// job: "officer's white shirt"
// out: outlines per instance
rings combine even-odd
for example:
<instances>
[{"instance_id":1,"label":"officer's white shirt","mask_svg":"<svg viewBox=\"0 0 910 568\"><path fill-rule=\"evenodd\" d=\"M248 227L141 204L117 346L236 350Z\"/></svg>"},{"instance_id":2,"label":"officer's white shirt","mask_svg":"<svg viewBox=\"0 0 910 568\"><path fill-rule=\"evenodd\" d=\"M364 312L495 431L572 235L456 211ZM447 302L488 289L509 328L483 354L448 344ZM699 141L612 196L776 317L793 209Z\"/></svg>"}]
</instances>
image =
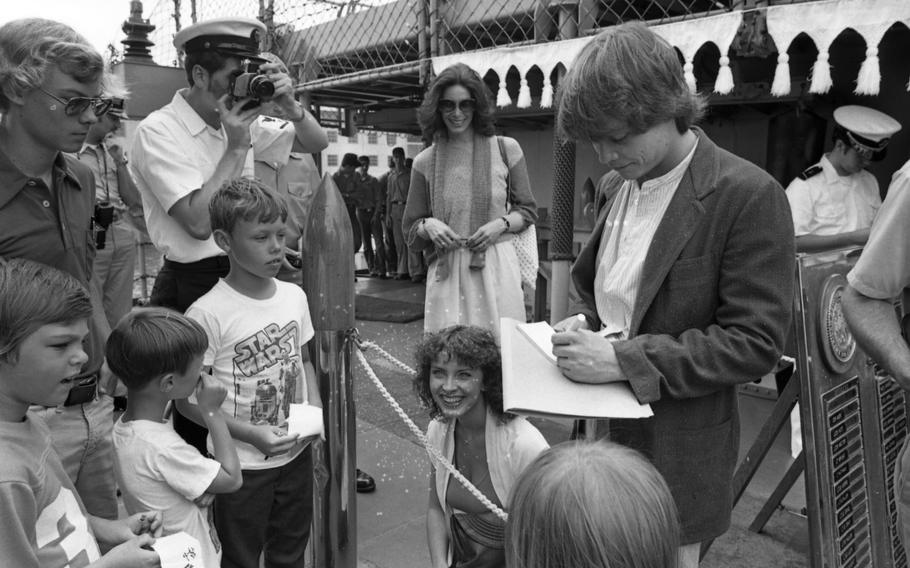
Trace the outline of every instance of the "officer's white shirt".
<instances>
[{"instance_id":1,"label":"officer's white shirt","mask_svg":"<svg viewBox=\"0 0 910 568\"><path fill-rule=\"evenodd\" d=\"M791 208L796 236L811 235L829 236L870 227L881 204L877 180L872 174L864 170L848 176L840 176L825 155L819 163L823 171L805 180L797 178L791 182L786 191Z\"/></svg>"},{"instance_id":2,"label":"officer's white shirt","mask_svg":"<svg viewBox=\"0 0 910 568\"><path fill-rule=\"evenodd\" d=\"M223 126L217 130L207 125L185 100L184 95L189 89L177 91L169 104L151 114L139 124L131 147L129 167L142 198L147 227L153 243L169 260L186 263L224 254L211 236L205 240L194 239L168 212L178 201L201 187L213 174L228 145L227 135ZM252 152L247 152L241 176L253 178L254 172Z\"/></svg>"},{"instance_id":3,"label":"officer's white shirt","mask_svg":"<svg viewBox=\"0 0 910 568\"><path fill-rule=\"evenodd\" d=\"M254 160L267 163L276 169L285 166L288 162L296 136L296 131L293 123L285 120L269 116L260 116L250 126Z\"/></svg>"}]
</instances>

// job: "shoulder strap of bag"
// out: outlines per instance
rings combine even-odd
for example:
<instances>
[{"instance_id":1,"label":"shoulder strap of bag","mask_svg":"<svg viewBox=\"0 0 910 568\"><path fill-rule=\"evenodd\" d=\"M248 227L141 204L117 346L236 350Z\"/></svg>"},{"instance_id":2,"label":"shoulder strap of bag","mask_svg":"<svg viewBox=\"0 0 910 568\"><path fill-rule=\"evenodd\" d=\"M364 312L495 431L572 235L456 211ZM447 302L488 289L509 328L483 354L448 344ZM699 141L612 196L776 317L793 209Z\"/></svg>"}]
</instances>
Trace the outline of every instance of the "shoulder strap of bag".
<instances>
[{"instance_id":1,"label":"shoulder strap of bag","mask_svg":"<svg viewBox=\"0 0 910 568\"><path fill-rule=\"evenodd\" d=\"M512 191L510 173L510 169L504 145L503 139L501 136L497 136L497 141L500 153L502 160L506 166L507 170L506 180L507 188L507 204L512 204Z\"/></svg>"}]
</instances>

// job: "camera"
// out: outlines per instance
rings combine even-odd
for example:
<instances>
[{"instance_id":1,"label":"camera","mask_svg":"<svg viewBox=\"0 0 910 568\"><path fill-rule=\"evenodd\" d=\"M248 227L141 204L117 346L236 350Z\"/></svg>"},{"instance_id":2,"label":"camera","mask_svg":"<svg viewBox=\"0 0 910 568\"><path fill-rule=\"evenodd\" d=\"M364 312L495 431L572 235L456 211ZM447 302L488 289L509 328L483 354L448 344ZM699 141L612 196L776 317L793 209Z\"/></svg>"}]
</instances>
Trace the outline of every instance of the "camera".
<instances>
[{"instance_id":1,"label":"camera","mask_svg":"<svg viewBox=\"0 0 910 568\"><path fill-rule=\"evenodd\" d=\"M70 406L82 404L89 402L95 399L97 393L98 377L98 372L93 374L76 380L74 385L69 392L66 400L63 406Z\"/></svg>"},{"instance_id":2,"label":"camera","mask_svg":"<svg viewBox=\"0 0 910 568\"><path fill-rule=\"evenodd\" d=\"M106 234L107 230L110 226L114 219L115 209L111 203L107 201L100 201L95 203L93 220L94 220L95 241L96 249L100 250L105 248Z\"/></svg>"},{"instance_id":3,"label":"camera","mask_svg":"<svg viewBox=\"0 0 910 568\"><path fill-rule=\"evenodd\" d=\"M275 90L274 85L265 74L259 73L259 65L250 63L246 65L245 69L238 69L235 73L231 75L229 86L229 92L234 101L245 98L253 99L243 108L250 108L270 99L274 94Z\"/></svg>"},{"instance_id":4,"label":"camera","mask_svg":"<svg viewBox=\"0 0 910 568\"><path fill-rule=\"evenodd\" d=\"M288 262L293 268L298 269L302 269L302 258L297 254L286 253L285 257Z\"/></svg>"}]
</instances>

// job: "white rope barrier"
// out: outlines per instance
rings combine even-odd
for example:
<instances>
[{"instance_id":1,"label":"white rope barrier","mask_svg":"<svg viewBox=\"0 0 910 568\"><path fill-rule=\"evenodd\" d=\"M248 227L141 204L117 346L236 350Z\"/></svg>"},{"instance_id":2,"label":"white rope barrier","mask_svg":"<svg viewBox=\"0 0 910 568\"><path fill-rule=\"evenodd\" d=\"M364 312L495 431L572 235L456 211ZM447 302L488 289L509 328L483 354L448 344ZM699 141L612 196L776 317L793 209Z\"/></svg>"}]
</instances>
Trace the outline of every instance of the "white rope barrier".
<instances>
[{"instance_id":1,"label":"white rope barrier","mask_svg":"<svg viewBox=\"0 0 910 568\"><path fill-rule=\"evenodd\" d=\"M383 397L404 422L435 461L446 469L473 495L487 508L503 521L507 520L508 514L492 502L481 492L448 460L437 449L428 443L426 436L412 420L382 383L369 364L364 354L364 349L372 349L410 376L416 375L416 371L400 361L371 341L363 340L355 343L358 360L370 379Z\"/></svg>"}]
</instances>

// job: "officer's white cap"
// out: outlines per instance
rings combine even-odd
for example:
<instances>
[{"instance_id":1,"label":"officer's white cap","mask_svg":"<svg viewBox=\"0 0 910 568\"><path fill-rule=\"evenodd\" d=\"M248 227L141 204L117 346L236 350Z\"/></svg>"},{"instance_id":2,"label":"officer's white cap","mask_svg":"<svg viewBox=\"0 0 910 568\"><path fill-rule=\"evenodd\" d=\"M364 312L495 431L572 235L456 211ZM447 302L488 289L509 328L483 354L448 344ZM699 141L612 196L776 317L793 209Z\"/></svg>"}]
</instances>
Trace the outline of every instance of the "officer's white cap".
<instances>
[{"instance_id":1,"label":"officer's white cap","mask_svg":"<svg viewBox=\"0 0 910 568\"><path fill-rule=\"evenodd\" d=\"M177 49L189 53L204 51L214 51L224 54L243 58L258 59L260 48L260 40L266 31L265 25L257 20L245 18L227 17L213 19L198 23L187 27L179 31L174 38L174 44Z\"/></svg>"},{"instance_id":2,"label":"officer's white cap","mask_svg":"<svg viewBox=\"0 0 910 568\"><path fill-rule=\"evenodd\" d=\"M834 119L839 126L844 129L852 143L857 146L875 153L884 150L893 135L901 129L900 123L890 116L882 112L868 107L857 105L848 105L837 108L833 113Z\"/></svg>"}]
</instances>

